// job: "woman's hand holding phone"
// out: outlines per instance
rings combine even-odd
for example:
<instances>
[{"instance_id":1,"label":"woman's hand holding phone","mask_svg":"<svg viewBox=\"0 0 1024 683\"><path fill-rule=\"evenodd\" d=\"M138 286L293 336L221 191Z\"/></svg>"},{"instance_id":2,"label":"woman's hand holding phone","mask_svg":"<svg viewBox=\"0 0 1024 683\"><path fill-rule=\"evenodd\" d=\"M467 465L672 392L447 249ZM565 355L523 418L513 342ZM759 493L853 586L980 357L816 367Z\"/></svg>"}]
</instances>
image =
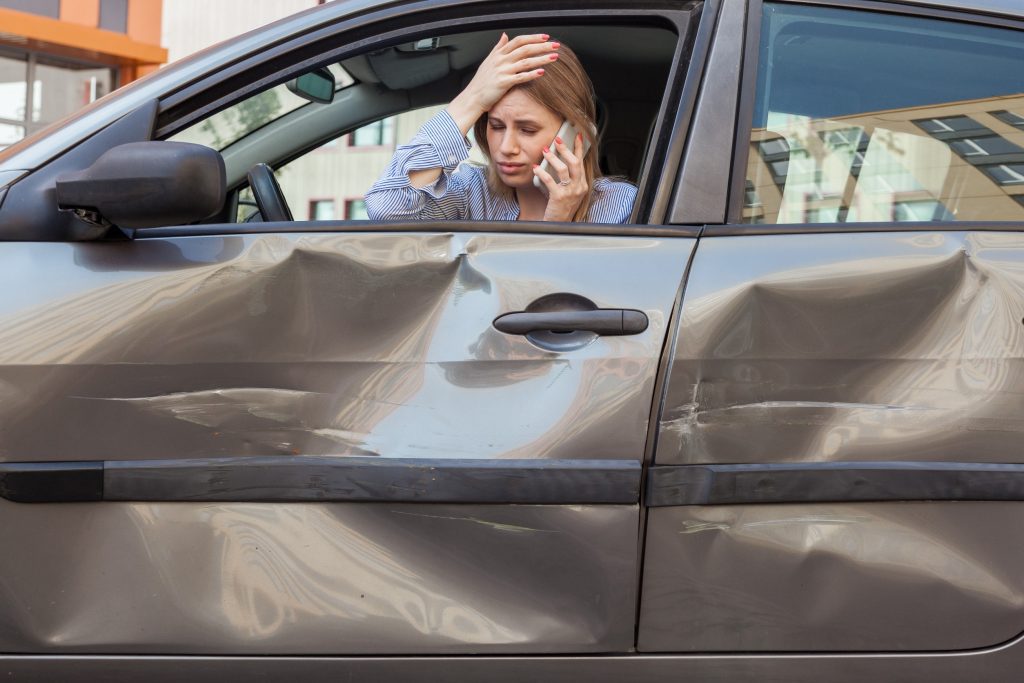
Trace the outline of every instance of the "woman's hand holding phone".
<instances>
[{"instance_id":1,"label":"woman's hand holding phone","mask_svg":"<svg viewBox=\"0 0 1024 683\"><path fill-rule=\"evenodd\" d=\"M583 159L587 150L582 134L576 133L572 152L560 135L556 137L553 145L544 149L543 154L547 169L539 165L534 168L535 180L539 179L548 196L548 200L543 218L544 221L571 221L580 204L590 191L583 168Z\"/></svg>"}]
</instances>

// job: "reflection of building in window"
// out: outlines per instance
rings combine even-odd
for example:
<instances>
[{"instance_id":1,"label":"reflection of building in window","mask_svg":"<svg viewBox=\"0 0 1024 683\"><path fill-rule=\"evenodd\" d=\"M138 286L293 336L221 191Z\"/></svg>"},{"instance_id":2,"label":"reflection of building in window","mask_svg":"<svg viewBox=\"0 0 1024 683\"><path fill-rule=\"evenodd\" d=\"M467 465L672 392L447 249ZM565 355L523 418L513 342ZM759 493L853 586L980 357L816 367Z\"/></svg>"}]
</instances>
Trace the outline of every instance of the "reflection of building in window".
<instances>
[{"instance_id":1,"label":"reflection of building in window","mask_svg":"<svg viewBox=\"0 0 1024 683\"><path fill-rule=\"evenodd\" d=\"M784 187L788 176L789 170L790 149L786 140L781 137L777 137L764 140L758 143L757 148L761 157L767 165L775 183L780 189Z\"/></svg>"},{"instance_id":2,"label":"reflection of building in window","mask_svg":"<svg viewBox=\"0 0 1024 683\"><path fill-rule=\"evenodd\" d=\"M1011 185L1024 184L1024 164L1001 164L982 166L981 168L1000 185Z\"/></svg>"},{"instance_id":3,"label":"reflection of building in window","mask_svg":"<svg viewBox=\"0 0 1024 683\"><path fill-rule=\"evenodd\" d=\"M361 197L357 199L349 199L345 201L345 220L368 220L368 216L366 211L365 202Z\"/></svg>"},{"instance_id":4,"label":"reflection of building in window","mask_svg":"<svg viewBox=\"0 0 1024 683\"><path fill-rule=\"evenodd\" d=\"M309 220L333 220L335 217L335 204L333 199L318 199L309 201Z\"/></svg>"},{"instance_id":5,"label":"reflection of building in window","mask_svg":"<svg viewBox=\"0 0 1024 683\"><path fill-rule=\"evenodd\" d=\"M393 144L394 140L394 119L390 117L362 127L352 132L349 138L349 145L354 147L377 146L384 146Z\"/></svg>"},{"instance_id":6,"label":"reflection of building in window","mask_svg":"<svg viewBox=\"0 0 1024 683\"><path fill-rule=\"evenodd\" d=\"M991 115L1005 123L1024 130L1024 114L1004 110L990 112Z\"/></svg>"},{"instance_id":7,"label":"reflection of building in window","mask_svg":"<svg viewBox=\"0 0 1024 683\"><path fill-rule=\"evenodd\" d=\"M879 221L1022 220L1024 201L1017 196L1024 195L1024 113L1024 94L856 114L821 120L805 115L768 112L765 127L752 131L743 216L745 222L794 223L805 221Z\"/></svg>"}]
</instances>

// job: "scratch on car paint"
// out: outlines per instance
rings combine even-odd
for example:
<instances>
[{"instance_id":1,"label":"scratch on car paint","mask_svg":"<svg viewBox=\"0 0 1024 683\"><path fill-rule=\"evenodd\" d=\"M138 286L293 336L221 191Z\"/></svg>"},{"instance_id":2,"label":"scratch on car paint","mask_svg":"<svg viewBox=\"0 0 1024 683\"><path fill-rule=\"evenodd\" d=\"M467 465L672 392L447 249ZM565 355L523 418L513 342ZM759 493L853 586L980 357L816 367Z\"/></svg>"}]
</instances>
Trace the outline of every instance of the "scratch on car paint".
<instances>
[{"instance_id":1,"label":"scratch on car paint","mask_svg":"<svg viewBox=\"0 0 1024 683\"><path fill-rule=\"evenodd\" d=\"M559 530L539 529L484 520L473 517L462 517L435 515L399 511L395 510L394 514L432 519L448 520L469 522L490 527L496 530L514 533L521 533L525 532L536 533L562 533Z\"/></svg>"}]
</instances>

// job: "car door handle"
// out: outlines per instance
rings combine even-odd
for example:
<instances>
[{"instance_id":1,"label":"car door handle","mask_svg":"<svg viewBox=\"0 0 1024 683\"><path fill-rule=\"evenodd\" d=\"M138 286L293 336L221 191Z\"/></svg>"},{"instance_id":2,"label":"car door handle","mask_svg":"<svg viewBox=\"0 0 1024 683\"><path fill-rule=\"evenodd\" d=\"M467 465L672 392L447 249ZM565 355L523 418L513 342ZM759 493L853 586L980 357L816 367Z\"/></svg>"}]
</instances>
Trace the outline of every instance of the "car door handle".
<instances>
[{"instance_id":1,"label":"car door handle","mask_svg":"<svg viewBox=\"0 0 1024 683\"><path fill-rule=\"evenodd\" d=\"M507 334L523 335L546 331L564 333L581 331L612 336L639 334L648 328L648 318L642 311L628 309L596 309L583 311L517 312L505 314L494 320L493 324L496 329Z\"/></svg>"}]
</instances>

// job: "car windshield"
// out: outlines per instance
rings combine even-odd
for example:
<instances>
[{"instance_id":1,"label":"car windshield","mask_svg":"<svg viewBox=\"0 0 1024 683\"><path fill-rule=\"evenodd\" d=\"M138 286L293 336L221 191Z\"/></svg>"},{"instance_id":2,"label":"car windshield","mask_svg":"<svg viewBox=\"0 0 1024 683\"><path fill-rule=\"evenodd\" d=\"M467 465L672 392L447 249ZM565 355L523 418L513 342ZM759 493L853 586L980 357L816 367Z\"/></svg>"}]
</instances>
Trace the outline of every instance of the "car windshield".
<instances>
[{"instance_id":1,"label":"car windshield","mask_svg":"<svg viewBox=\"0 0 1024 683\"><path fill-rule=\"evenodd\" d=\"M291 92L284 83L275 87L257 94L208 118L199 125L189 127L168 139L174 141L200 144L220 151L266 125L310 103L305 99ZM352 85L355 81L339 64L333 64L328 67L335 78L335 92Z\"/></svg>"}]
</instances>

